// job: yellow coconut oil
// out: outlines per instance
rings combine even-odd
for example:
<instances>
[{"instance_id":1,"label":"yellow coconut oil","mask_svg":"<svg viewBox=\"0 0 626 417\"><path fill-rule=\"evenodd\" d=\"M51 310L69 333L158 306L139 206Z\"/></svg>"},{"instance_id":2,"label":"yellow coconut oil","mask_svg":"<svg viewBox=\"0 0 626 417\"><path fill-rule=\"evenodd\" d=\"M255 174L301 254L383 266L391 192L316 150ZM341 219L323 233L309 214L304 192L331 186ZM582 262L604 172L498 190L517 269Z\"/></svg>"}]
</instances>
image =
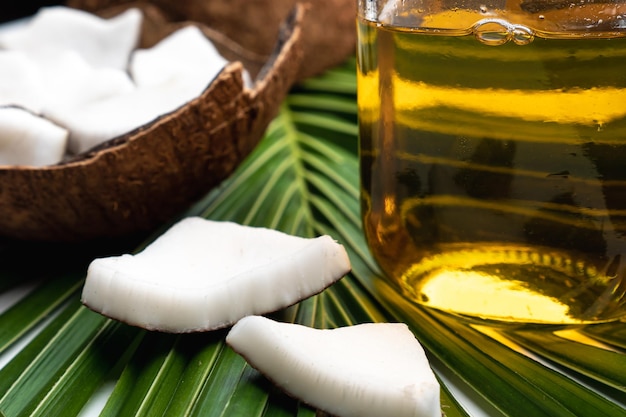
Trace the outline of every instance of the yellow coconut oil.
<instances>
[{"instance_id":1,"label":"yellow coconut oil","mask_svg":"<svg viewBox=\"0 0 626 417\"><path fill-rule=\"evenodd\" d=\"M424 30L369 21L361 17L358 22L358 93L363 224L370 249L384 272L405 296L423 305L467 316L507 322L569 324L616 320L626 314L626 39L616 32L592 34L539 32L521 25L476 16L466 30Z\"/></svg>"}]
</instances>

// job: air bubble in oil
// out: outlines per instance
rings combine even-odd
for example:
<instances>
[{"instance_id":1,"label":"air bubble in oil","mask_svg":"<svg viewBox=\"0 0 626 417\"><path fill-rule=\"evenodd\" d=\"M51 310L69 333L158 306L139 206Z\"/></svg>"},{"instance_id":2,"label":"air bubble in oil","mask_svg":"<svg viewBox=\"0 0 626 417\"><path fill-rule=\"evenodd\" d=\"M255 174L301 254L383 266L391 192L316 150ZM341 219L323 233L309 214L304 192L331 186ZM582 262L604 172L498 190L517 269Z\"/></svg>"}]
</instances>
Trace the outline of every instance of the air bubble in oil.
<instances>
[{"instance_id":1,"label":"air bubble in oil","mask_svg":"<svg viewBox=\"0 0 626 417\"><path fill-rule=\"evenodd\" d=\"M516 45L526 45L530 43L534 40L534 32L529 28L525 26L517 24L513 24L503 19L482 19L475 24L473 28L473 33L477 40L486 45L495 46L502 45L512 40Z\"/></svg>"}]
</instances>

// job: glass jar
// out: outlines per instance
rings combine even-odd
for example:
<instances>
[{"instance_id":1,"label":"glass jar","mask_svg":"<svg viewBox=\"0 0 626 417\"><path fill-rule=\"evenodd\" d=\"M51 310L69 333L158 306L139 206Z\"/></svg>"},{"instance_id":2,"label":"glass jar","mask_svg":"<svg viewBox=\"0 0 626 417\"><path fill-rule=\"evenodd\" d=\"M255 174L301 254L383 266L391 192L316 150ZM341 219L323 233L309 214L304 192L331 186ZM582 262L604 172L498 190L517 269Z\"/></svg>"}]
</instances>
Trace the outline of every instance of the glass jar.
<instances>
[{"instance_id":1,"label":"glass jar","mask_svg":"<svg viewBox=\"0 0 626 417\"><path fill-rule=\"evenodd\" d=\"M574 324L612 321L626 315L626 2L594 0L567 1L555 0L466 1L458 0L358 0L358 92L362 218L369 247L385 274L405 296L420 304L470 317L522 323Z\"/></svg>"}]
</instances>

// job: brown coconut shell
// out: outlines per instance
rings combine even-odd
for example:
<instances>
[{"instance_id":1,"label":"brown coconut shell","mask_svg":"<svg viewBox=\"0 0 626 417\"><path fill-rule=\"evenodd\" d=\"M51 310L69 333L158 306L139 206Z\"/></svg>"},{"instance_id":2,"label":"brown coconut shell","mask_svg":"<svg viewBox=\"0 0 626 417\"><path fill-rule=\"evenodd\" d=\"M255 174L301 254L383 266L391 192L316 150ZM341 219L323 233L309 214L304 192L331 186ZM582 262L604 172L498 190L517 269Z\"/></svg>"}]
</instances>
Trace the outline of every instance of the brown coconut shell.
<instances>
[{"instance_id":1,"label":"brown coconut shell","mask_svg":"<svg viewBox=\"0 0 626 417\"><path fill-rule=\"evenodd\" d=\"M297 3L303 4L309 9L302 24L303 40L303 60L298 72L299 80L318 74L343 62L355 52L356 38L355 22L357 5L355 0L151 0L150 2L163 10L171 21L189 20L201 22L219 31L256 54L266 55L272 50L278 31L279 23L283 21ZM133 0L68 0L66 5L94 12Z\"/></svg>"},{"instance_id":2,"label":"brown coconut shell","mask_svg":"<svg viewBox=\"0 0 626 417\"><path fill-rule=\"evenodd\" d=\"M111 140L71 160L49 167L0 166L0 236L35 241L76 242L102 238L113 238L152 230L182 211L230 175L238 165L254 148L277 113L280 104L295 81L301 56L301 25L305 10L296 6L280 27L274 54L265 59L254 53L250 53L227 37L203 25L195 23L211 38L224 56L232 60L200 96L182 107L122 136ZM167 23L157 9L143 5L145 23L142 30L142 46L149 46L185 23ZM242 77L243 63L257 81L253 89L244 89Z\"/></svg>"}]
</instances>

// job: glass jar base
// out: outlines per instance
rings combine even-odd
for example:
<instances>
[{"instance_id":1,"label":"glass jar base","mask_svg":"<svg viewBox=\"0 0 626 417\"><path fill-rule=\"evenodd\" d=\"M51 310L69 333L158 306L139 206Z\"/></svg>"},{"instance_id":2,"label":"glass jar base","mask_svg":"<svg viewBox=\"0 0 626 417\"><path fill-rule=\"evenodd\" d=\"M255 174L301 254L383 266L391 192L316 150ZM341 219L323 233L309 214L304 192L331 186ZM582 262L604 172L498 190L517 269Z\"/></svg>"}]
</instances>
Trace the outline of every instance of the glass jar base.
<instances>
[{"instance_id":1,"label":"glass jar base","mask_svg":"<svg viewBox=\"0 0 626 417\"><path fill-rule=\"evenodd\" d=\"M431 256L412 266L400 277L399 282L405 295L419 304L460 315L505 322L571 325L604 322L618 319L626 313L626 299L624 295L624 281L621 272L610 277L590 262L547 249L498 245L481 246L471 245L469 249L447 251Z\"/></svg>"}]
</instances>

